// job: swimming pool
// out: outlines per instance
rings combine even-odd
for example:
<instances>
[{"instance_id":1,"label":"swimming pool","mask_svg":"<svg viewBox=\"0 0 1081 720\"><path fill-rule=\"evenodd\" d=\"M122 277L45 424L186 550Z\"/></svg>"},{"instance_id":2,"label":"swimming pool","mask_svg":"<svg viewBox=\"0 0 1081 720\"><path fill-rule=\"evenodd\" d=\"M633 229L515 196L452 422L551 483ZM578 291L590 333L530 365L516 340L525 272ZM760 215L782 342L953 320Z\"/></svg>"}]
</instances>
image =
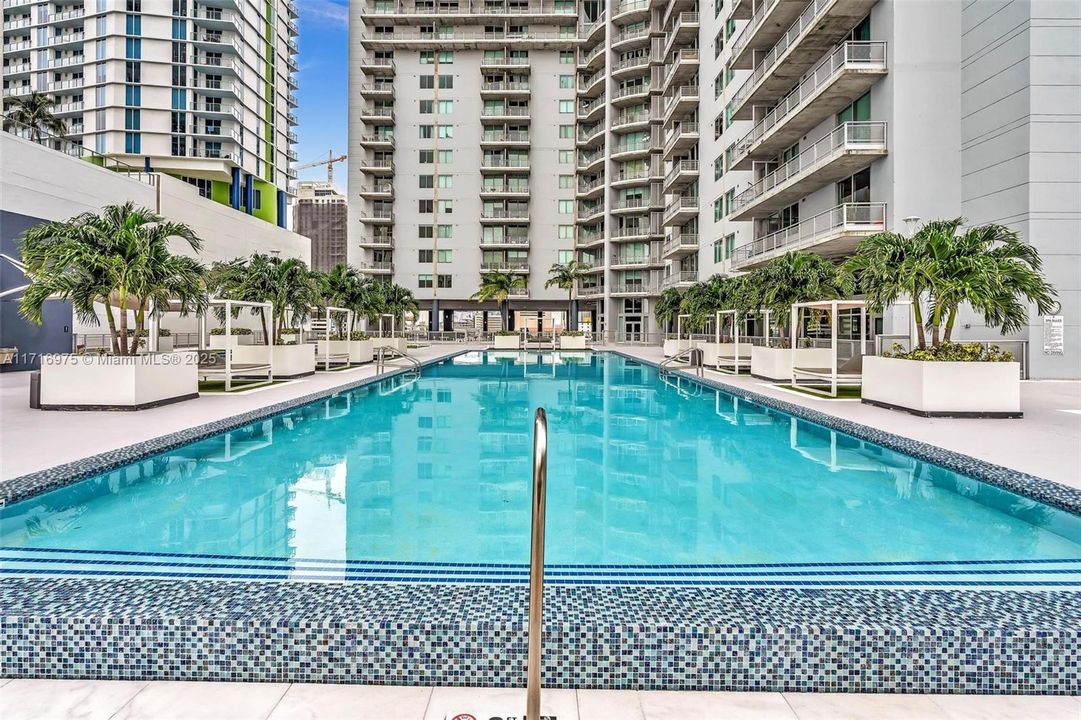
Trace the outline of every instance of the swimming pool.
<instances>
[{"instance_id":1,"label":"swimming pool","mask_svg":"<svg viewBox=\"0 0 1081 720\"><path fill-rule=\"evenodd\" d=\"M429 367L417 378L400 376L346 392L5 507L0 512L0 571L9 575L211 578L332 581L520 583L528 558L531 435L533 408L546 406L550 420L547 580L556 584L927 585L1081 586L1081 517L914 458L682 378L662 380L651 366L611 353L468 353Z\"/></svg>"}]
</instances>

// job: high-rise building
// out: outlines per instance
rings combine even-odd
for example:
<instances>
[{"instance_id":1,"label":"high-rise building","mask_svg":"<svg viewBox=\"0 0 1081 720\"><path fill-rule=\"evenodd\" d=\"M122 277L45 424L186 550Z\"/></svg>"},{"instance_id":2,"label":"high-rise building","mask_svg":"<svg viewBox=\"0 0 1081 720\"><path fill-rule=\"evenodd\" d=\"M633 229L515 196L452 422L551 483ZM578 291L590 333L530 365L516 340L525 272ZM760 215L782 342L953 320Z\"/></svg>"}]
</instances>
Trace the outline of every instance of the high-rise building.
<instances>
[{"instance_id":1,"label":"high-rise building","mask_svg":"<svg viewBox=\"0 0 1081 720\"><path fill-rule=\"evenodd\" d=\"M194 184L204 196L285 227L296 136L297 7L292 0L8 0L3 7L3 94L5 102L39 90L56 101L56 113L67 122L69 138L76 144L135 167L168 173Z\"/></svg>"},{"instance_id":2,"label":"high-rise building","mask_svg":"<svg viewBox=\"0 0 1081 720\"><path fill-rule=\"evenodd\" d=\"M436 3L409 0L405 2L351 2L349 195L350 199L349 253L351 261L373 276L389 278L415 292L423 310L432 310L432 328L444 327L452 310L477 310L472 299L484 271L501 271L524 277L526 285L513 297L516 311L567 311L567 291L544 287L551 264L572 260L575 228L575 88L578 5L574 0L464 0Z\"/></svg>"},{"instance_id":3,"label":"high-rise building","mask_svg":"<svg viewBox=\"0 0 1081 720\"><path fill-rule=\"evenodd\" d=\"M346 239L348 210L346 197L338 192L329 182L300 181L297 187L296 201L293 208L294 232L311 239L311 265L313 269L325 271L340 263L347 263Z\"/></svg>"}]
</instances>

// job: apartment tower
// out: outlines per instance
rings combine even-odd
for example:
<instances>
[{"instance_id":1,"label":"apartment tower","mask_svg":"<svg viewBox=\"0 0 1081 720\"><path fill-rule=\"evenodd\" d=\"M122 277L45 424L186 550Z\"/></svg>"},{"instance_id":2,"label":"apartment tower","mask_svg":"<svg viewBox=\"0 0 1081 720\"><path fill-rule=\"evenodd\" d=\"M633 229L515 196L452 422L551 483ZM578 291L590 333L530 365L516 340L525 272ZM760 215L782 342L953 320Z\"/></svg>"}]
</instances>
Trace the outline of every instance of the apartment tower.
<instances>
[{"instance_id":1,"label":"apartment tower","mask_svg":"<svg viewBox=\"0 0 1081 720\"><path fill-rule=\"evenodd\" d=\"M578 43L578 3L571 0L472 0L350 3L350 44L349 259L370 276L389 279L412 290L430 316L432 329L449 328L452 311L495 310L472 301L484 271L500 271L523 277L526 285L512 296L512 310L567 313L568 291L544 287L551 265L573 259L575 216L575 49Z\"/></svg>"},{"instance_id":2,"label":"apartment tower","mask_svg":"<svg viewBox=\"0 0 1081 720\"><path fill-rule=\"evenodd\" d=\"M295 232L311 239L311 267L316 270L326 271L338 264L347 262L347 251L346 236L348 220L347 198L340 194L330 182L302 181L298 183L293 213Z\"/></svg>"},{"instance_id":3,"label":"apartment tower","mask_svg":"<svg viewBox=\"0 0 1081 720\"><path fill-rule=\"evenodd\" d=\"M284 227L293 172L296 115L297 7L289 0L8 0L3 5L3 94L5 102L37 90L54 98L57 114L67 122L70 152L80 152L79 146L139 169L166 172L196 185L204 196Z\"/></svg>"}]
</instances>

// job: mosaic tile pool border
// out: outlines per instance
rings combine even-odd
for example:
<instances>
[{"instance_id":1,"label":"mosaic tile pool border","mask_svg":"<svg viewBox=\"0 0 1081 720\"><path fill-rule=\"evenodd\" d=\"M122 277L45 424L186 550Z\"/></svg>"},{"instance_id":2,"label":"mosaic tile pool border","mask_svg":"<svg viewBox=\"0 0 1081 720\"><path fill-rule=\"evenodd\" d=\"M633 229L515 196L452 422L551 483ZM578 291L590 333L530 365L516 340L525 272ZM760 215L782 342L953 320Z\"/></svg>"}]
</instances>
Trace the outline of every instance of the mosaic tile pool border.
<instances>
[{"instance_id":1,"label":"mosaic tile pool border","mask_svg":"<svg viewBox=\"0 0 1081 720\"><path fill-rule=\"evenodd\" d=\"M680 377L741 398L767 408L786 413L847 434L949 469L1062 510L1081 515L1081 490L953 451L848 420L823 412L708 377L700 377L685 371L675 371ZM611 349L607 351L655 368L659 367L659 363L619 350Z\"/></svg>"},{"instance_id":2,"label":"mosaic tile pool border","mask_svg":"<svg viewBox=\"0 0 1081 720\"><path fill-rule=\"evenodd\" d=\"M1081 686L1081 591L1038 591L717 588L713 587L563 586L546 589L544 684L551 687L796 691L1076 694ZM523 585L239 582L221 581L2 578L0 582L0 677L183 679L488 686L523 686L527 592ZM947 467L1074 512L1081 508L1081 493L1053 483L712 380L687 377L702 384ZM350 383L4 483L3 498L25 498L138 459L364 385L386 380L401 371ZM647 365L657 364L620 351L611 351ZM460 353L449 353L424 363L435 364Z\"/></svg>"},{"instance_id":3,"label":"mosaic tile pool border","mask_svg":"<svg viewBox=\"0 0 1081 720\"><path fill-rule=\"evenodd\" d=\"M223 433L286 411L368 385L378 383L409 372L410 367L396 370L349 382L305 395L161 436L54 467L20 476L0 482L0 506L23 500L177 447ZM420 362L422 367L426 367L477 349L461 349Z\"/></svg>"},{"instance_id":4,"label":"mosaic tile pool border","mask_svg":"<svg viewBox=\"0 0 1081 720\"><path fill-rule=\"evenodd\" d=\"M559 587L546 589L544 655L545 687L775 691L1076 694L1081 682L1081 593L896 590L771 590L668 588ZM474 585L292 584L168 581L0 579L0 676L15 677L269 681L521 687L525 679L527 587Z\"/></svg>"}]
</instances>

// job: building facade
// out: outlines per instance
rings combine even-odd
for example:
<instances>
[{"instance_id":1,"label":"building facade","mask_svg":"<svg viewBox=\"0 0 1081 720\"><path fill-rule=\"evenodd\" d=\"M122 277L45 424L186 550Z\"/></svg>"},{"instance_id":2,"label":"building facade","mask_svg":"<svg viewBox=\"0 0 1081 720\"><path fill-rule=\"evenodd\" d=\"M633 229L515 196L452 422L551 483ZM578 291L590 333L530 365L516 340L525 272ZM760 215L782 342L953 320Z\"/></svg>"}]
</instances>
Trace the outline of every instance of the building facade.
<instances>
[{"instance_id":1,"label":"building facade","mask_svg":"<svg viewBox=\"0 0 1081 720\"><path fill-rule=\"evenodd\" d=\"M434 309L430 326L437 329L450 322L450 312L486 309L470 299L480 284L482 271L501 271L523 277L525 286L514 294L514 310L567 313L568 292L544 287L551 265L573 259L575 223L575 49L578 43L578 4L573 0L462 0L436 4L407 1L350 3L350 45L349 260L372 276L387 278L414 291L424 310Z\"/></svg>"},{"instance_id":2,"label":"building facade","mask_svg":"<svg viewBox=\"0 0 1081 720\"><path fill-rule=\"evenodd\" d=\"M296 201L293 208L294 232L311 239L311 268L325 271L340 263L348 262L346 238L348 209L346 197L338 192L329 182L301 181L297 185Z\"/></svg>"},{"instance_id":3,"label":"building facade","mask_svg":"<svg viewBox=\"0 0 1081 720\"><path fill-rule=\"evenodd\" d=\"M8 0L3 7L3 93L5 101L37 91L50 95L56 103L56 113L67 122L69 140L103 156L116 158L136 168L175 175L196 186L204 196L285 228L294 161L298 12L292 0Z\"/></svg>"}]
</instances>

